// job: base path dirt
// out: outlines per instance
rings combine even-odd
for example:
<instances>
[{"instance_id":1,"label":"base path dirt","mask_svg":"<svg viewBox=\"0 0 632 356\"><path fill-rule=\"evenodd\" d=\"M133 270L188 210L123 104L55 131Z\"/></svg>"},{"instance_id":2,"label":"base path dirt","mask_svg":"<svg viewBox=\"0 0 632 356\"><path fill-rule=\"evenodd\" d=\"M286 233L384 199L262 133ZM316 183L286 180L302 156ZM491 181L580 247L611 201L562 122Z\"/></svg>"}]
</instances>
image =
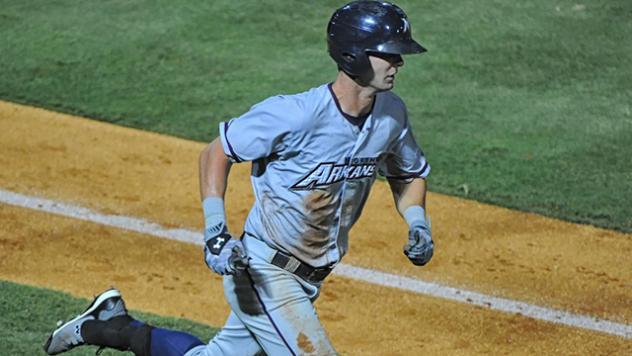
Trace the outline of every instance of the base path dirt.
<instances>
[{"instance_id":1,"label":"base path dirt","mask_svg":"<svg viewBox=\"0 0 632 356\"><path fill-rule=\"evenodd\" d=\"M432 193L428 200L437 252L429 266L414 268L401 253L407 229L396 212L387 185L377 181L363 215L351 234L350 253L344 263L427 280L624 323L632 322L632 235L578 225ZM0 102L0 189L81 205L105 213L142 217L169 227L202 228L197 179L197 159L203 144L12 104ZM132 308L188 318L220 326L228 311L222 296L220 279L207 272L198 247L0 204L0 278L61 290L87 298L113 283L122 289ZM506 353L517 354L550 353L570 354L577 351L601 354L621 353L632 348L630 340L553 324L354 281L334 276L325 285L317 309L338 349L348 354L439 354ZM231 229L238 234L252 201L248 164L233 167L227 198L227 213Z\"/></svg>"}]
</instances>

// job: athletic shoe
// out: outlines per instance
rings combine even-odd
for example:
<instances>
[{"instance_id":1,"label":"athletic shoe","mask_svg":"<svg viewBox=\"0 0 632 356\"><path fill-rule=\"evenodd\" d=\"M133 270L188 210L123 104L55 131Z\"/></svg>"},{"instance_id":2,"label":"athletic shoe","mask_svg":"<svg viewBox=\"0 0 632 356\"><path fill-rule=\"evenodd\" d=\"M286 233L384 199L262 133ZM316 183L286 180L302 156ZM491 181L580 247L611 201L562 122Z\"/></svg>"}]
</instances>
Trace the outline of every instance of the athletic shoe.
<instances>
[{"instance_id":1,"label":"athletic shoe","mask_svg":"<svg viewBox=\"0 0 632 356\"><path fill-rule=\"evenodd\" d=\"M81 335L81 327L84 322L90 320L108 320L114 317L119 316L126 315L127 311L123 300L120 293L117 289L112 288L97 296L86 310L73 319L65 323L58 321L58 328L53 331L44 346L44 351L50 355L55 355L69 350L77 346L83 345L84 341Z\"/></svg>"}]
</instances>

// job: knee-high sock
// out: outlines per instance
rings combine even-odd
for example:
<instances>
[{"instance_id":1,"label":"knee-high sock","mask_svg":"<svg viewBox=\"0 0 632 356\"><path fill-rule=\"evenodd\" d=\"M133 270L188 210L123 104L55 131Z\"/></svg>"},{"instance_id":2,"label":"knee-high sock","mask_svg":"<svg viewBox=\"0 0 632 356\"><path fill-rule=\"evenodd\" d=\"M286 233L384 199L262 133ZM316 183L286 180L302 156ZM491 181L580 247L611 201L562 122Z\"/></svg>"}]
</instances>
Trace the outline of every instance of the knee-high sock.
<instances>
[{"instance_id":1,"label":"knee-high sock","mask_svg":"<svg viewBox=\"0 0 632 356\"><path fill-rule=\"evenodd\" d=\"M137 356L177 356L184 355L187 351L196 346L204 344L197 338L187 333L154 327L145 324L127 315L113 318L107 321L100 321L96 320L86 321L83 325L81 331L84 340L87 344L113 348L122 351L131 351Z\"/></svg>"},{"instance_id":2,"label":"knee-high sock","mask_svg":"<svg viewBox=\"0 0 632 356\"><path fill-rule=\"evenodd\" d=\"M113 318L107 321L91 320L84 322L81 329L81 334L86 344L113 348L122 351L131 351L138 356L150 356L151 335L152 327L136 320L127 315Z\"/></svg>"}]
</instances>

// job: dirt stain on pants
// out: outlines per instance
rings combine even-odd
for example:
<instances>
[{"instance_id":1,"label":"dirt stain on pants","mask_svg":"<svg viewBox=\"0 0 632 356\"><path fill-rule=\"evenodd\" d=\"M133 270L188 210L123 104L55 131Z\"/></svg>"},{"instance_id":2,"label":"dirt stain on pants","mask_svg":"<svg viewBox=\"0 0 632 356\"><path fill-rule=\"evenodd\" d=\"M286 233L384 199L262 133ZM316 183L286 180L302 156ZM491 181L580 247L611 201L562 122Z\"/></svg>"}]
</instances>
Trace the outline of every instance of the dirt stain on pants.
<instances>
[{"instance_id":1,"label":"dirt stain on pants","mask_svg":"<svg viewBox=\"0 0 632 356\"><path fill-rule=\"evenodd\" d=\"M303 351L307 353L311 353L315 351L315 349L312 343L308 337L303 333L299 333L298 337L297 338L297 344L299 348Z\"/></svg>"}]
</instances>

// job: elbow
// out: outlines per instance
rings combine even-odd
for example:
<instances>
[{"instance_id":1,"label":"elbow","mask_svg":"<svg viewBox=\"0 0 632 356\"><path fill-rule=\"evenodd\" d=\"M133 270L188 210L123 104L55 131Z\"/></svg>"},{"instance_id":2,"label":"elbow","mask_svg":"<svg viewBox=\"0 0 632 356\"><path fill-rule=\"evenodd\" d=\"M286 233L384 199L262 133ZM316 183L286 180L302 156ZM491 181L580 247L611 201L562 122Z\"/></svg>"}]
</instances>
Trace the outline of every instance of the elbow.
<instances>
[{"instance_id":1,"label":"elbow","mask_svg":"<svg viewBox=\"0 0 632 356\"><path fill-rule=\"evenodd\" d=\"M199 156L200 160L201 161L209 157L215 149L219 147L220 150L221 148L221 143L218 136L216 138L204 147Z\"/></svg>"},{"instance_id":2,"label":"elbow","mask_svg":"<svg viewBox=\"0 0 632 356\"><path fill-rule=\"evenodd\" d=\"M200 166L201 168L208 167L216 167L219 165L226 166L230 166L231 162L228 156L225 155L220 138L217 137L203 149L200 153L199 158Z\"/></svg>"},{"instance_id":3,"label":"elbow","mask_svg":"<svg viewBox=\"0 0 632 356\"><path fill-rule=\"evenodd\" d=\"M203 148L199 155L199 163L200 169L204 169L210 162L213 156L214 148L217 143L218 139L217 138Z\"/></svg>"}]
</instances>

